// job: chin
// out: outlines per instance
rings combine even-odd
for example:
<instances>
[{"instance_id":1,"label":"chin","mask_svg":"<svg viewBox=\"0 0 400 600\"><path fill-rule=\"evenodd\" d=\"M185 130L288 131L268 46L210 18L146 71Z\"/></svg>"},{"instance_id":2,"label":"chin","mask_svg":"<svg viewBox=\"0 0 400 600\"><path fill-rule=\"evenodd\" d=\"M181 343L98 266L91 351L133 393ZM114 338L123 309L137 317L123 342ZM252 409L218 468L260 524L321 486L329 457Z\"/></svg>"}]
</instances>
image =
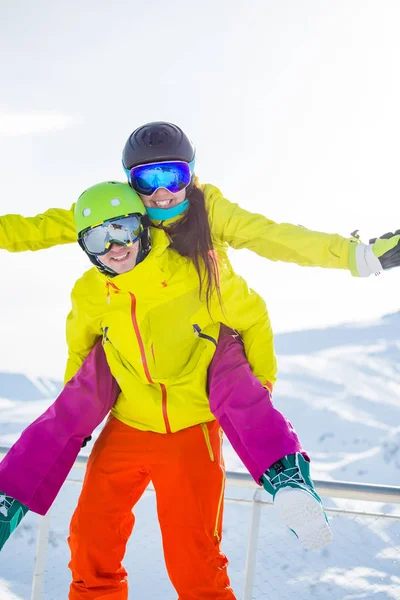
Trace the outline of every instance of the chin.
<instances>
[{"instance_id":1,"label":"chin","mask_svg":"<svg viewBox=\"0 0 400 600\"><path fill-rule=\"evenodd\" d=\"M131 267L125 266L127 267L123 267L116 269L114 269L115 271L118 275L123 274L131 270L133 268Z\"/></svg>"},{"instance_id":2,"label":"chin","mask_svg":"<svg viewBox=\"0 0 400 600\"><path fill-rule=\"evenodd\" d=\"M135 264L135 260L132 260L131 264L127 265L124 265L123 270L122 268L121 274L124 273L131 271L136 265Z\"/></svg>"}]
</instances>

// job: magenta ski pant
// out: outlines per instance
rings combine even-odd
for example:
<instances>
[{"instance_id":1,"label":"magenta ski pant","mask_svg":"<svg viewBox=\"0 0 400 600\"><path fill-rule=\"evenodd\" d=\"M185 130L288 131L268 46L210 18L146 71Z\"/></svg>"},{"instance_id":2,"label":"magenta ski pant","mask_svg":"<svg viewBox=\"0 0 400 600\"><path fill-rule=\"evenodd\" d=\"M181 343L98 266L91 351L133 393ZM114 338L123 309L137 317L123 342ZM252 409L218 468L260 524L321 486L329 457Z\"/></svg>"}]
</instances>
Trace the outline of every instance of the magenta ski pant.
<instances>
[{"instance_id":1,"label":"magenta ski pant","mask_svg":"<svg viewBox=\"0 0 400 600\"><path fill-rule=\"evenodd\" d=\"M103 420L107 416L119 393L119 386L111 375L104 351L100 340L94 347L75 376L66 385L58 397L48 409L23 431L20 437L0 463L0 491L20 501L33 511L42 515L48 511L72 467L77 457L83 442Z\"/></svg>"},{"instance_id":2,"label":"magenta ski pant","mask_svg":"<svg viewBox=\"0 0 400 600\"><path fill-rule=\"evenodd\" d=\"M233 448L255 481L259 483L261 477L270 466L286 455L301 452L309 460L307 454L303 452L299 439L291 424L280 411L275 408L272 402L271 394L252 373L245 353L243 343L238 335L232 335L232 330L223 327L229 334L220 335L215 355L209 368L208 379L210 408L230 442Z\"/></svg>"},{"instance_id":3,"label":"magenta ski pant","mask_svg":"<svg viewBox=\"0 0 400 600\"><path fill-rule=\"evenodd\" d=\"M110 372L101 342L98 341L73 379L65 385L64 389L52 405L22 433L0 464L0 491L17 499L38 514L45 514L51 506L77 457L83 442L103 420L112 407L119 393L119 387ZM253 375L244 352L243 344L238 336L221 334L209 372L208 380L210 407L239 457L257 483L265 470L284 455L302 451L300 443L294 429L284 416L273 406L270 393Z\"/></svg>"}]
</instances>

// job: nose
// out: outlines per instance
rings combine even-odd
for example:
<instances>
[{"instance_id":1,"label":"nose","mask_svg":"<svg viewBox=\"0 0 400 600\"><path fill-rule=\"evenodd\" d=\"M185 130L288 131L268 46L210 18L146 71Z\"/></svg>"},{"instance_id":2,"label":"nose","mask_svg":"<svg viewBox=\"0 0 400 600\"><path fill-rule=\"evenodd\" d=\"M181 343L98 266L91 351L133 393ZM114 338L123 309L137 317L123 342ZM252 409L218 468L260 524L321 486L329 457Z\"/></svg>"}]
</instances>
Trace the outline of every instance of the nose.
<instances>
[{"instance_id":1,"label":"nose","mask_svg":"<svg viewBox=\"0 0 400 600\"><path fill-rule=\"evenodd\" d=\"M172 195L173 197L173 193L168 190L168 189L164 187L160 187L152 194L151 198L154 199L158 199L163 196L170 198Z\"/></svg>"},{"instance_id":2,"label":"nose","mask_svg":"<svg viewBox=\"0 0 400 600\"><path fill-rule=\"evenodd\" d=\"M123 244L119 244L115 242L112 242L110 247L109 250L110 251L115 251L117 253L123 248Z\"/></svg>"}]
</instances>

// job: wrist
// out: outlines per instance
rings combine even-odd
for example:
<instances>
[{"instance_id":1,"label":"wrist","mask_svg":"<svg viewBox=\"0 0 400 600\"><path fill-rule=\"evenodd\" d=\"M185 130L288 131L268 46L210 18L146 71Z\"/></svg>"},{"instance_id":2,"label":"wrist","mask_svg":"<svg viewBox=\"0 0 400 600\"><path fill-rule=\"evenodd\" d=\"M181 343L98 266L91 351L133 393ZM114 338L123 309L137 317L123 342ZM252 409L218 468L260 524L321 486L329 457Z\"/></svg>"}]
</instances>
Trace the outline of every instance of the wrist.
<instances>
[{"instance_id":1,"label":"wrist","mask_svg":"<svg viewBox=\"0 0 400 600\"><path fill-rule=\"evenodd\" d=\"M382 266L379 260L374 253L372 244L357 243L351 242L349 250L349 268L353 276L360 277L367 277L382 270Z\"/></svg>"}]
</instances>

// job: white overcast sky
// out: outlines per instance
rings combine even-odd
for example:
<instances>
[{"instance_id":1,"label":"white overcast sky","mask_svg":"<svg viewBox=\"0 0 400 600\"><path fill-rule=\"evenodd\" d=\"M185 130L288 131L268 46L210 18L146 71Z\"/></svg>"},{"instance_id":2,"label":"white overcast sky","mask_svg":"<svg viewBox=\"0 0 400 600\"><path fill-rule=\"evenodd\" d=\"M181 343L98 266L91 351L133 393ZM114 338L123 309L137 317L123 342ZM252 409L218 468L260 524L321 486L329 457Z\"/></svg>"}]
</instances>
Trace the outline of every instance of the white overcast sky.
<instances>
[{"instance_id":1,"label":"white overcast sky","mask_svg":"<svg viewBox=\"0 0 400 600\"><path fill-rule=\"evenodd\" d=\"M396 0L182 0L76 1L63 2L16 0L0 5L0 214L12 212L33 215L50 207L69 207L87 186L108 179L125 179L120 163L121 150L131 130L150 120L171 120L186 130L197 146L197 172L202 181L218 185L229 200L274 219L347 236L358 227L364 240L400 227L400 3ZM64 325L72 284L89 263L79 248L72 245L35 253L1 253L0 324L1 328L0 369L61 377L65 361ZM287 331L347 321L369 320L399 309L400 269L361 281L346 272L305 268L268 261L246 251L232 253L234 266L267 301L275 331Z\"/></svg>"}]
</instances>

